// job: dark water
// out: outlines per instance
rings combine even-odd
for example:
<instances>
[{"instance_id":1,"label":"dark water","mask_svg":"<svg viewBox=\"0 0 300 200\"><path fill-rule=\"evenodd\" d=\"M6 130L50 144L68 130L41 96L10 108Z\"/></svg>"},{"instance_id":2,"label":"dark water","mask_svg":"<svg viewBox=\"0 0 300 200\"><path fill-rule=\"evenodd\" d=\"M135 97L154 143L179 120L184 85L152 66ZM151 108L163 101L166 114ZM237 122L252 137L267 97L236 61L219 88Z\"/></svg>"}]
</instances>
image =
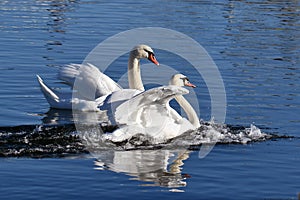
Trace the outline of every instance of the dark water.
<instances>
[{"instance_id":1,"label":"dark water","mask_svg":"<svg viewBox=\"0 0 300 200\"><path fill-rule=\"evenodd\" d=\"M299 94L300 88L300 28L299 1L151 1L147 2L125 1L106 2L98 1L38 1L17 1L9 0L0 2L1 17L0 30L0 109L1 154L9 157L0 159L0 194L7 199L39 199L128 198L137 197L141 199L166 198L235 199L296 198L300 190L300 157L299 122L300 104ZM253 124L269 135L274 134L285 137L267 137L244 144L240 142L221 143L215 146L208 156L200 160L198 154L199 146L170 148L137 149L130 151L103 151L86 148L72 125L72 113L54 110L49 110L48 104L40 92L35 75L40 74L53 88L60 88L61 84L55 79L58 66L70 63L81 63L89 52L100 42L113 35L129 29L150 26L163 27L181 32L191 37L203 46L211 56L220 70L226 90L227 102L226 124L230 125L231 130L244 131ZM201 103L201 118L206 121L210 120L210 98L204 82L185 67L186 62L162 51L157 51L157 57L161 63L166 63L187 75L199 87L195 90ZM122 71L113 70L106 72L113 78L118 77ZM125 56L115 61L114 65L125 65L127 57Z\"/></svg>"}]
</instances>

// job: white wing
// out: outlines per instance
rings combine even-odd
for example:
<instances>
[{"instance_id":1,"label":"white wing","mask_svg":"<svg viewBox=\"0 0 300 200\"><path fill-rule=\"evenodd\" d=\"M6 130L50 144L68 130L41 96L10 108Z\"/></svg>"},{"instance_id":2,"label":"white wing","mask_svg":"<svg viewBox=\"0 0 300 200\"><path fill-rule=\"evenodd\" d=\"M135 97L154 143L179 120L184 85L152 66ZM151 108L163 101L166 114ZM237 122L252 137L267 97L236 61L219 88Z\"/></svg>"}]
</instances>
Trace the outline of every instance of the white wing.
<instances>
[{"instance_id":1,"label":"white wing","mask_svg":"<svg viewBox=\"0 0 300 200\"><path fill-rule=\"evenodd\" d=\"M60 72L59 70L58 78L62 80L67 84L77 90L80 95L85 97L85 98L93 100L98 97L106 95L119 90L123 88L119 85L109 77L100 71L97 67L93 65L88 63L89 64L72 64L61 67ZM76 79L76 86L74 84Z\"/></svg>"},{"instance_id":2,"label":"white wing","mask_svg":"<svg viewBox=\"0 0 300 200\"><path fill-rule=\"evenodd\" d=\"M151 140L151 143L162 143L180 135L188 130L192 130L195 128L187 119L182 117L173 109L169 106L169 101L176 96L179 95L187 94L188 90L184 88L172 85L164 86L151 89L137 95L118 106L114 114L115 120L120 127L111 134L105 134L104 137L114 142L120 142L129 139L137 134L143 134Z\"/></svg>"},{"instance_id":3,"label":"white wing","mask_svg":"<svg viewBox=\"0 0 300 200\"><path fill-rule=\"evenodd\" d=\"M116 110L117 107L126 101L130 99L138 94L142 92L142 91L134 89L123 89L118 91L117 91L110 94L106 96L104 96L97 99L99 103L99 106L100 110L106 110L107 112L108 118L111 123L113 124L117 123L115 121L114 114ZM102 98L103 101L100 100L100 98Z\"/></svg>"},{"instance_id":4,"label":"white wing","mask_svg":"<svg viewBox=\"0 0 300 200\"><path fill-rule=\"evenodd\" d=\"M142 134L146 136L150 136L152 143L162 143L183 133L188 130L194 129L193 125L186 119L181 117L175 110L170 107L169 101L177 95L187 94L189 91L181 87L171 85L169 86L164 86L151 89L136 96L121 104L116 110L115 115L115 119L120 128L110 134L106 134L105 138L115 142L123 141L129 139L137 134Z\"/></svg>"},{"instance_id":5,"label":"white wing","mask_svg":"<svg viewBox=\"0 0 300 200\"><path fill-rule=\"evenodd\" d=\"M116 109L115 116L116 122L119 124L136 124L134 123L142 124L146 126L150 121L163 119L167 118L171 118L175 120L182 118L176 111L169 106L169 101L177 95L187 94L189 91L181 87L171 85L169 86L163 86L151 89L144 92L130 99L122 104ZM151 116L151 119L147 118Z\"/></svg>"}]
</instances>

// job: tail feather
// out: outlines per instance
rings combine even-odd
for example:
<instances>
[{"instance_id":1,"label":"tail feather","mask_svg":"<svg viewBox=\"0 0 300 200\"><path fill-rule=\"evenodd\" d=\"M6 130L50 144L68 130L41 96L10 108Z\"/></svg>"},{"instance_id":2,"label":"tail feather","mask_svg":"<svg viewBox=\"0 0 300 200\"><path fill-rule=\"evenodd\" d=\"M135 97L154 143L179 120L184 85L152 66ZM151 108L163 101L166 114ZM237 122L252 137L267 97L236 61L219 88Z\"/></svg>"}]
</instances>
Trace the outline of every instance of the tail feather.
<instances>
[{"instance_id":1,"label":"tail feather","mask_svg":"<svg viewBox=\"0 0 300 200\"><path fill-rule=\"evenodd\" d=\"M39 75L36 75L40 86L41 90L43 93L45 97L49 103L51 105L53 101L55 102L59 102L59 97L47 86Z\"/></svg>"}]
</instances>

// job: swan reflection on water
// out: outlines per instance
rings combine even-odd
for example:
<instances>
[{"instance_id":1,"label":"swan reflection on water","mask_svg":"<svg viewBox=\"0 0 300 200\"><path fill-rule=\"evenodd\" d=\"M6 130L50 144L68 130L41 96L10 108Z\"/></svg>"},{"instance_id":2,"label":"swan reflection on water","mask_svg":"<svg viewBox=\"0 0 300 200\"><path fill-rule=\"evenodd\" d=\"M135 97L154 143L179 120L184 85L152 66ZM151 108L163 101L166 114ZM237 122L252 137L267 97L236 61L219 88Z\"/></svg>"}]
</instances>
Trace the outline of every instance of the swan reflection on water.
<instances>
[{"instance_id":1,"label":"swan reflection on water","mask_svg":"<svg viewBox=\"0 0 300 200\"><path fill-rule=\"evenodd\" d=\"M142 150L120 151L104 151L94 152L93 155L96 159L95 164L95 169L100 170L108 169L114 172L120 173L124 173L132 177L131 180L138 180L146 183L141 186L160 186L172 188L185 187L187 182L184 180L190 176L182 173L182 166L184 165L183 161L189 158L189 154L190 152L184 149L178 150L173 150L159 149L157 150Z\"/></svg>"},{"instance_id":2,"label":"swan reflection on water","mask_svg":"<svg viewBox=\"0 0 300 200\"><path fill-rule=\"evenodd\" d=\"M173 150L164 149L148 150L142 150L144 149L126 151L114 150L107 147L101 150L95 150L94 142L93 147L89 149L92 156L96 159L95 164L95 169L100 170L109 170L114 172L127 174L133 178L131 179L146 182L143 186L160 186L172 188L185 187L186 185L185 179L190 177L182 172L183 161L189 158L190 151L182 148ZM106 115L98 112L81 112L73 113L69 110L49 109L44 115L42 120L43 124L53 125L72 124L79 118L83 123L96 124L103 121Z\"/></svg>"}]
</instances>

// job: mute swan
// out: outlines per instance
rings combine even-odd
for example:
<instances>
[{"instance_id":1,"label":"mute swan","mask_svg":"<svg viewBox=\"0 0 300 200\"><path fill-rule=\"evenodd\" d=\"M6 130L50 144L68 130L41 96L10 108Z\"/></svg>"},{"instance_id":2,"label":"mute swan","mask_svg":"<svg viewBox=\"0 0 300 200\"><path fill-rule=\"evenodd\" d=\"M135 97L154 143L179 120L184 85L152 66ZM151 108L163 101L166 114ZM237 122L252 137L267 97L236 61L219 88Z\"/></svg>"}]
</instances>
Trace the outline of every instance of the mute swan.
<instances>
[{"instance_id":1,"label":"mute swan","mask_svg":"<svg viewBox=\"0 0 300 200\"><path fill-rule=\"evenodd\" d=\"M141 133L154 139L153 143L161 143L180 135L188 130L193 130L201 126L197 115L195 111L185 98L181 95L189 93L189 91L181 86L196 87L196 86L190 83L187 77L181 74L175 74L171 79L168 86L163 86L151 89L137 95L118 106L114 115L116 123L119 125L119 129L110 134L108 133L104 135L105 138L115 142L120 142L130 138L135 135ZM174 98L187 114L188 120L179 115L175 110L170 107L169 101Z\"/></svg>"},{"instance_id":2,"label":"mute swan","mask_svg":"<svg viewBox=\"0 0 300 200\"><path fill-rule=\"evenodd\" d=\"M144 90L140 72L140 59L145 58L157 65L159 64L154 55L154 53L151 47L142 44L135 47L130 52L128 64L128 77L130 90L128 89L124 89L109 77L100 71L98 68L91 64L73 64L64 66L60 69L58 77L73 88L75 80L78 87L74 88L76 91L75 95L71 93L62 93L50 89L44 82L41 77L37 75L37 78L41 89L46 99L52 108L65 109L74 109L84 111L99 111L98 105L102 103L111 92L124 91L117 93L120 95L114 95L116 100L116 96L120 96L121 100L125 97L128 99Z\"/></svg>"}]
</instances>

